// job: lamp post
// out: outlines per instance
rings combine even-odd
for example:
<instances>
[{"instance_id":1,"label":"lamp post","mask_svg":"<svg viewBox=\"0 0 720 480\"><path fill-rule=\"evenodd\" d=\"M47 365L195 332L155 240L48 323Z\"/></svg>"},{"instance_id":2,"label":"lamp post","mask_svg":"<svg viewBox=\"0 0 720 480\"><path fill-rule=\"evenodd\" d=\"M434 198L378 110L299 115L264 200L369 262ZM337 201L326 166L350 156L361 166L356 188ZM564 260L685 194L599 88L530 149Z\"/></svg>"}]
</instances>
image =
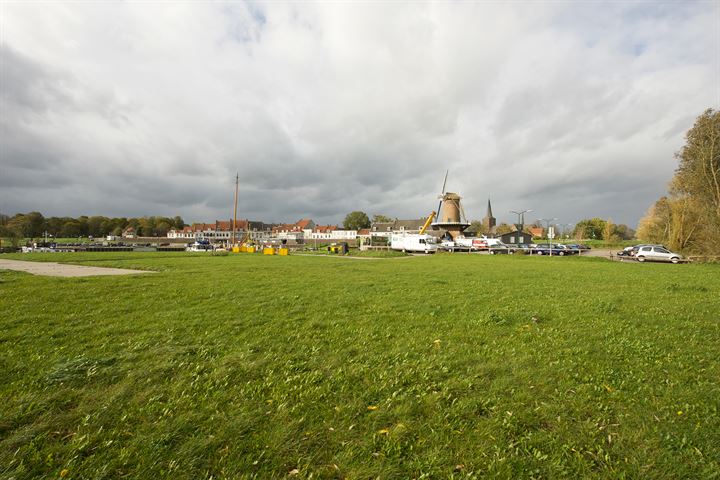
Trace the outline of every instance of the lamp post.
<instances>
[{"instance_id":1,"label":"lamp post","mask_svg":"<svg viewBox=\"0 0 720 480\"><path fill-rule=\"evenodd\" d=\"M520 224L524 224L524 213L532 212L535 210L529 209L528 210L514 211L510 211L510 213L513 213L518 215L518 221Z\"/></svg>"},{"instance_id":2,"label":"lamp post","mask_svg":"<svg viewBox=\"0 0 720 480\"><path fill-rule=\"evenodd\" d=\"M520 237L522 233L524 226L524 213L533 212L532 208L527 210L515 211L511 211L509 212L518 215L518 219L516 239L516 244L520 244Z\"/></svg>"},{"instance_id":3,"label":"lamp post","mask_svg":"<svg viewBox=\"0 0 720 480\"><path fill-rule=\"evenodd\" d=\"M550 243L550 235L551 237L550 230L550 222L557 220L557 218L552 218L548 219L538 219L538 221L545 222L546 222L547 228L547 241L550 253L550 256L552 256L552 246Z\"/></svg>"}]
</instances>

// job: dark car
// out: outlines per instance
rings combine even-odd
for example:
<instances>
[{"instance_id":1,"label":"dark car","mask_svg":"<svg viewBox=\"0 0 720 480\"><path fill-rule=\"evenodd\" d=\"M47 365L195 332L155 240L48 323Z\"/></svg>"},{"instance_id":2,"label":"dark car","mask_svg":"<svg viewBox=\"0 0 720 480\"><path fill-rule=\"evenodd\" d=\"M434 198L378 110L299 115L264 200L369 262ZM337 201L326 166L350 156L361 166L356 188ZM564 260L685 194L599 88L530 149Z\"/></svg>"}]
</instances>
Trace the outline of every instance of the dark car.
<instances>
[{"instance_id":1,"label":"dark car","mask_svg":"<svg viewBox=\"0 0 720 480\"><path fill-rule=\"evenodd\" d=\"M573 246L574 245L558 244L554 244L554 247L563 251L565 255L574 255L579 254L580 250L580 249Z\"/></svg>"},{"instance_id":2,"label":"dark car","mask_svg":"<svg viewBox=\"0 0 720 480\"><path fill-rule=\"evenodd\" d=\"M491 255L500 254L510 254L514 253L514 250L503 244L496 244L489 247L488 250Z\"/></svg>"}]
</instances>

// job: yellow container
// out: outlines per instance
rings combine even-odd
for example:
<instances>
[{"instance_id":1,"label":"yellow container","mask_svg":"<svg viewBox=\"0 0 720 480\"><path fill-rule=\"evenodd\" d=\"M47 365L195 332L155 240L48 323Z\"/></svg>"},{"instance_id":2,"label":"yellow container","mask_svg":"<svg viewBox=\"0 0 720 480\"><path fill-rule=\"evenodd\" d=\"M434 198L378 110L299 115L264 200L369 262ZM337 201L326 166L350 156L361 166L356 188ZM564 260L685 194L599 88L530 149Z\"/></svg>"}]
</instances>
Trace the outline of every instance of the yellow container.
<instances>
[{"instance_id":1,"label":"yellow container","mask_svg":"<svg viewBox=\"0 0 720 480\"><path fill-rule=\"evenodd\" d=\"M232 252L235 253L239 253L241 251L240 247L236 246L233 246L232 248Z\"/></svg>"},{"instance_id":2,"label":"yellow container","mask_svg":"<svg viewBox=\"0 0 720 480\"><path fill-rule=\"evenodd\" d=\"M241 245L239 248L239 251L242 252L247 252L247 247L245 245Z\"/></svg>"},{"instance_id":3,"label":"yellow container","mask_svg":"<svg viewBox=\"0 0 720 480\"><path fill-rule=\"evenodd\" d=\"M265 255L275 255L275 249L271 247L265 247L262 252L264 256Z\"/></svg>"},{"instance_id":4,"label":"yellow container","mask_svg":"<svg viewBox=\"0 0 720 480\"><path fill-rule=\"evenodd\" d=\"M247 253L255 253L256 250L254 246L248 246L246 249Z\"/></svg>"},{"instance_id":5,"label":"yellow container","mask_svg":"<svg viewBox=\"0 0 720 480\"><path fill-rule=\"evenodd\" d=\"M289 253L289 249L287 248L280 248L278 251L278 255L285 256L287 256Z\"/></svg>"}]
</instances>

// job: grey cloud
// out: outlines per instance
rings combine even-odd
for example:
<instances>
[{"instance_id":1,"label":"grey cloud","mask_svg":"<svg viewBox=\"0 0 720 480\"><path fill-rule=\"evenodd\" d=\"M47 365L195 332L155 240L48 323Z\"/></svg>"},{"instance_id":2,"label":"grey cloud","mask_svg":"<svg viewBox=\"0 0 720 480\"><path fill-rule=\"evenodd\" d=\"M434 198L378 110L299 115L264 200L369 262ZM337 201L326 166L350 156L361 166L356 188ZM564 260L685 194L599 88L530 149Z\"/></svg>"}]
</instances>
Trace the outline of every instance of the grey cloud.
<instances>
[{"instance_id":1,"label":"grey cloud","mask_svg":"<svg viewBox=\"0 0 720 480\"><path fill-rule=\"evenodd\" d=\"M39 209L49 215L100 214L141 215L182 215L187 221L229 217L235 172L240 172L240 217L289 222L306 215L321 223L340 222L349 210L417 219L435 208L445 169L450 169L449 189L463 194L467 216L480 219L490 196L501 220L514 220L505 210L528 207L570 222L586 216L607 215L632 225L663 190L674 169L674 155L696 115L717 103L715 71L706 51L711 39L707 18L719 7L699 3L679 8L676 20L672 8L538 4L521 8L514 4L421 3L413 5L242 3L208 5L119 3L103 7L11 4L0 19L6 40L0 48L0 205L12 212ZM59 7L71 21L46 29Z\"/></svg>"}]
</instances>

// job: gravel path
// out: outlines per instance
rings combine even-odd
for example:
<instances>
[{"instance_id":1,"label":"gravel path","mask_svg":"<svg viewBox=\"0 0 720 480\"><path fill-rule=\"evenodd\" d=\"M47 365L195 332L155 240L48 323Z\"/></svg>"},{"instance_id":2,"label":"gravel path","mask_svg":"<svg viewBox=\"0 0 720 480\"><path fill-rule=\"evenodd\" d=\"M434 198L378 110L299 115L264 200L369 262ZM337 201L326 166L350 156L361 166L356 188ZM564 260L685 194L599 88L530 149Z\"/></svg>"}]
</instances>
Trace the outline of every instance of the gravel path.
<instances>
[{"instance_id":1,"label":"gravel path","mask_svg":"<svg viewBox=\"0 0 720 480\"><path fill-rule=\"evenodd\" d=\"M36 275L40 275L62 277L76 277L95 276L118 275L153 273L148 271L88 266L82 266L65 264L61 264L53 262L43 262L23 261L0 259L0 269L22 271Z\"/></svg>"}]
</instances>

